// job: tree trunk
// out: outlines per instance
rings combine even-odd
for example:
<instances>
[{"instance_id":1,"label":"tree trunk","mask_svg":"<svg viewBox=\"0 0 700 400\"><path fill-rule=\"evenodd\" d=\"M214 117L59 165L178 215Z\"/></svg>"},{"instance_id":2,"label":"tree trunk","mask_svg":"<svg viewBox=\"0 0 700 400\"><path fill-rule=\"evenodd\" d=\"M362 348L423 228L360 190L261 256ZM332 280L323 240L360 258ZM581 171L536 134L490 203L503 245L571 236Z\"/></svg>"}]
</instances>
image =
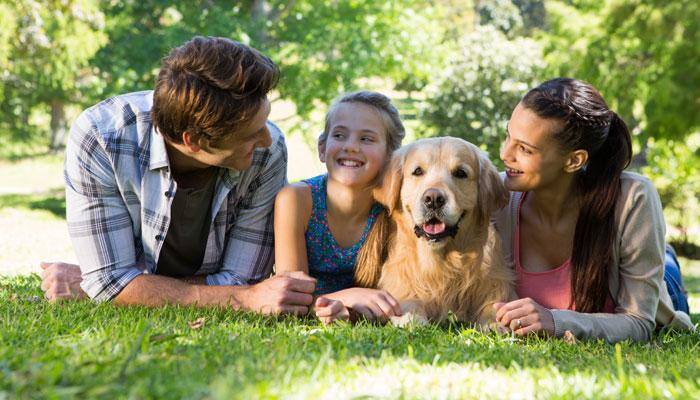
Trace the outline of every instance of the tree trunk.
<instances>
[{"instance_id":1,"label":"tree trunk","mask_svg":"<svg viewBox=\"0 0 700 400\"><path fill-rule=\"evenodd\" d=\"M266 21L268 17L269 7L264 0L254 0L251 9L251 16L254 23L254 30L253 35L255 42L255 46L260 47L264 47L264 45L267 40L267 32Z\"/></svg>"},{"instance_id":2,"label":"tree trunk","mask_svg":"<svg viewBox=\"0 0 700 400\"><path fill-rule=\"evenodd\" d=\"M647 159L648 147L648 139L644 139L643 142L640 142L640 151L632 157L629 168L635 171L639 171L643 167L648 165Z\"/></svg>"},{"instance_id":3,"label":"tree trunk","mask_svg":"<svg viewBox=\"0 0 700 400\"><path fill-rule=\"evenodd\" d=\"M55 152L65 147L67 128L65 118L65 104L60 100L55 99L50 102L51 112L50 128L51 130L50 151Z\"/></svg>"}]
</instances>

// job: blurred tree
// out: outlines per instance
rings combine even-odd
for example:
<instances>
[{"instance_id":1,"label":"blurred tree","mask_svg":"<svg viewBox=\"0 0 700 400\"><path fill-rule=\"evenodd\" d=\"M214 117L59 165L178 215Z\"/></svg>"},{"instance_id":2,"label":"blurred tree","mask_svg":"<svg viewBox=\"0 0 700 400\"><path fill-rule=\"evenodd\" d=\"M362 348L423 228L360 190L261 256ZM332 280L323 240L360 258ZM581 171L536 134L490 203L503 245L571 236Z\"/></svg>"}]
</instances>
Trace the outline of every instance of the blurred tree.
<instances>
[{"instance_id":1,"label":"blurred tree","mask_svg":"<svg viewBox=\"0 0 700 400\"><path fill-rule=\"evenodd\" d=\"M87 0L38 1L30 0L8 1L3 0L0 4L0 12L3 16L3 23L0 29L0 63L2 70L0 77L0 135L9 136L14 139L29 140L40 131L32 122L30 117L36 112L49 115L50 147L55 150L63 144L66 130L65 109L68 104L85 104L91 102L99 86L89 61L107 37L101 32L104 24L104 18L95 1Z\"/></svg>"},{"instance_id":2,"label":"blurred tree","mask_svg":"<svg viewBox=\"0 0 700 400\"><path fill-rule=\"evenodd\" d=\"M437 26L430 18L436 10L414 0L383 2L367 0L340 0L330 3L318 0L294 1L244 1L232 6L230 1L184 2L175 3L156 0L129 0L107 4L104 9L107 19L108 44L99 51L94 60L107 84L105 95L151 88L161 58L170 49L195 35L226 36L258 48L280 65L282 76L278 90L281 97L294 101L299 116L306 117L320 103L326 103L343 91L355 88L359 79L373 77L387 78L412 90L418 90L428 82L433 63L439 62Z\"/></svg>"},{"instance_id":3,"label":"blurred tree","mask_svg":"<svg viewBox=\"0 0 700 400\"><path fill-rule=\"evenodd\" d=\"M682 143L669 139L650 139L648 153L649 165L643 168L642 172L652 179L659 193L664 209L664 215L668 224L676 228L677 232L670 233L678 238L682 249L676 249L686 254L689 253L691 238L690 233L692 228L696 228L700 219L700 132L688 135Z\"/></svg>"},{"instance_id":4,"label":"blurred tree","mask_svg":"<svg viewBox=\"0 0 700 400\"><path fill-rule=\"evenodd\" d=\"M700 62L700 3L693 0L666 1L658 0L636 0L622 1L610 0L605 2L583 1L552 1L547 4L550 32L544 35L548 64L553 75L568 75L589 81L601 91L611 104L633 128L640 146L644 148L649 137L674 139L680 139L700 129L700 70L697 66Z\"/></svg>"},{"instance_id":5,"label":"blurred tree","mask_svg":"<svg viewBox=\"0 0 700 400\"><path fill-rule=\"evenodd\" d=\"M498 160L498 153L507 122L513 109L526 90L537 82L545 65L541 47L535 40L525 37L510 38L506 36L523 27L518 9L509 1L483 1L475 4L479 24L459 38L449 53L450 59L445 68L441 70L426 91L426 100L420 114L428 128L420 134L425 136L440 135L458 136L477 144L489 152L493 161Z\"/></svg>"}]
</instances>

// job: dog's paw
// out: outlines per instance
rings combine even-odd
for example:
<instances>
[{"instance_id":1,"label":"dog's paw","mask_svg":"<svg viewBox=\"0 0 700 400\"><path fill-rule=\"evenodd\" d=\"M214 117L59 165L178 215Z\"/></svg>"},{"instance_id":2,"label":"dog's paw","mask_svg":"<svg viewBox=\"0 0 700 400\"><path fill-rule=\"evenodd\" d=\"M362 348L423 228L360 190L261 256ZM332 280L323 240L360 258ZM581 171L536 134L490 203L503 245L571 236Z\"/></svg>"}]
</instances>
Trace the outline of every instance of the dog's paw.
<instances>
[{"instance_id":1,"label":"dog's paw","mask_svg":"<svg viewBox=\"0 0 700 400\"><path fill-rule=\"evenodd\" d=\"M399 327L418 326L423 326L429 323L428 319L424 316L416 313L408 312L399 317L395 316L389 318L393 326Z\"/></svg>"}]
</instances>

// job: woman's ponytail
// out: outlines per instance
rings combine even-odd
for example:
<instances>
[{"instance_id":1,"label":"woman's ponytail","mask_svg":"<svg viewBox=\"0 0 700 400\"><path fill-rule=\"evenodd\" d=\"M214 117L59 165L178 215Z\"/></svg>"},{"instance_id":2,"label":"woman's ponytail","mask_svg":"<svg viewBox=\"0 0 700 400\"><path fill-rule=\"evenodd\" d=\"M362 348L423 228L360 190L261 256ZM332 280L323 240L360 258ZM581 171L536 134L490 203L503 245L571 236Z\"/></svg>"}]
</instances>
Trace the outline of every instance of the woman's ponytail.
<instances>
[{"instance_id":1,"label":"woman's ponytail","mask_svg":"<svg viewBox=\"0 0 700 400\"><path fill-rule=\"evenodd\" d=\"M630 162L631 156L631 138L626 125L613 111L607 128L607 136L601 146L590 155L586 168L576 177L576 184L580 202L580 210L574 234L574 244L571 259L572 267L572 305L580 312L600 312L603 308L609 292L608 285L608 276L612 259L612 250L616 235L615 208L621 192L620 176Z\"/></svg>"}]
</instances>

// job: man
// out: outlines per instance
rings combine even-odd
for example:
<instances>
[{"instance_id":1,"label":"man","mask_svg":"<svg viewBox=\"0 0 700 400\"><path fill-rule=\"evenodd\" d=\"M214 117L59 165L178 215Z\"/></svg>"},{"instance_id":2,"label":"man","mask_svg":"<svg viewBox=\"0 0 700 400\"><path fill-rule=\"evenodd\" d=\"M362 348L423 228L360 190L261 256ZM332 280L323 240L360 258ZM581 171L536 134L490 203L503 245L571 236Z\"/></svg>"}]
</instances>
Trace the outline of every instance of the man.
<instances>
[{"instance_id":1,"label":"man","mask_svg":"<svg viewBox=\"0 0 700 400\"><path fill-rule=\"evenodd\" d=\"M42 289L50 300L88 296L97 301L156 306L167 304L217 305L268 313L307 314L313 299L314 281L303 276L276 276L268 279L273 263L272 215L275 194L286 184L287 153L283 136L277 127L266 120L271 108L266 94L277 84L279 72L275 64L256 50L228 39L196 37L172 51L163 59L154 90L123 95L106 100L84 111L72 126L65 163L67 223L80 266L61 263L44 263Z\"/></svg>"}]
</instances>

